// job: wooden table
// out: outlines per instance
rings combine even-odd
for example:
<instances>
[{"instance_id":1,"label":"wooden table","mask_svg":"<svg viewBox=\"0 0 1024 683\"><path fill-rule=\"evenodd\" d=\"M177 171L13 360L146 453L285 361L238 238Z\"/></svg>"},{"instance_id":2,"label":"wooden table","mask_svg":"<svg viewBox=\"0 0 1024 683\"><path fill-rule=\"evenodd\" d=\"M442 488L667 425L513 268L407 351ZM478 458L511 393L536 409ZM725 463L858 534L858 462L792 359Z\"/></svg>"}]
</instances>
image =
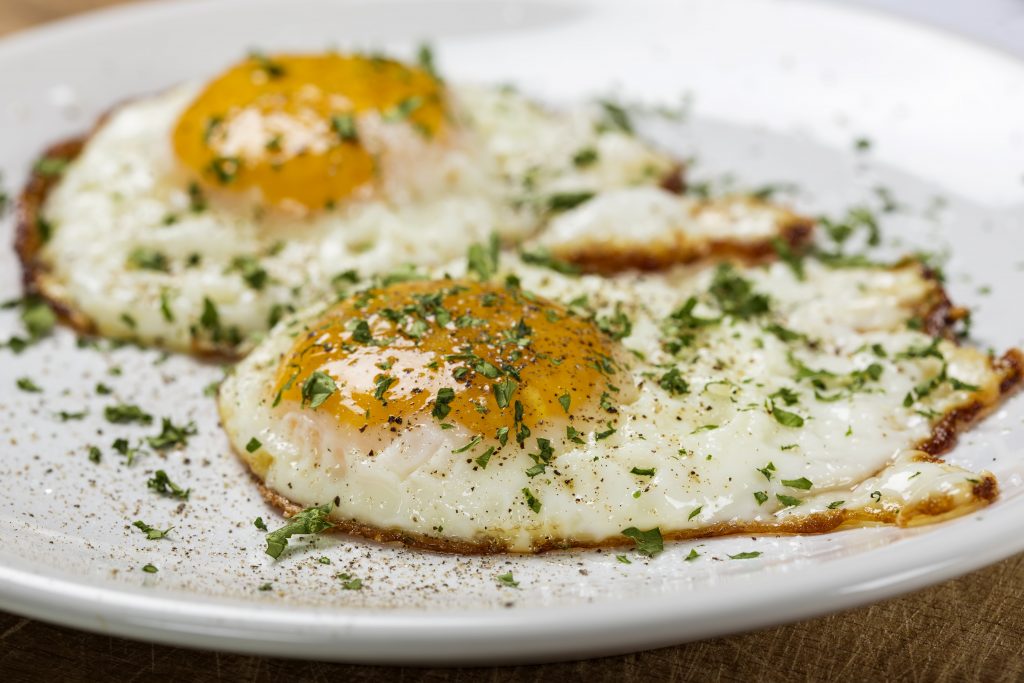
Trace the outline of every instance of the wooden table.
<instances>
[{"instance_id":1,"label":"wooden table","mask_svg":"<svg viewBox=\"0 0 1024 683\"><path fill-rule=\"evenodd\" d=\"M471 680L505 681L546 679L600 681L679 680L719 681L800 680L930 681L949 680L1024 680L1024 554L981 571L906 597L828 617L752 633L625 656L563 664L483 669L390 669L274 659L166 647L81 632L0 613L0 675L5 682L35 680L182 680L279 681L283 679L357 681L394 677L403 681ZM73 13L126 0L0 0L0 35Z\"/></svg>"}]
</instances>

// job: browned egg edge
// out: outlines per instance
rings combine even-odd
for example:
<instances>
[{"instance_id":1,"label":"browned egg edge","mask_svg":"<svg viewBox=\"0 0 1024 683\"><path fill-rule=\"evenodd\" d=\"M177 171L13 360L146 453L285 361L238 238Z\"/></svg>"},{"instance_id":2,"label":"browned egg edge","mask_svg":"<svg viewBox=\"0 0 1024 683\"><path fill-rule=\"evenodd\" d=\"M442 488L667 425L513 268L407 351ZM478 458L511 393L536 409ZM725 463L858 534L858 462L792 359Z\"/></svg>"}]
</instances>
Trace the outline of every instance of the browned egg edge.
<instances>
[{"instance_id":1,"label":"browned egg edge","mask_svg":"<svg viewBox=\"0 0 1024 683\"><path fill-rule=\"evenodd\" d=\"M962 515L989 504L998 497L998 485L994 476L986 473L972 489L973 505L957 507L949 495L936 494L911 508L875 510L827 510L770 522L739 523L725 522L698 529L663 532L664 540L683 540L742 534L764 534L777 535L818 534L844 529L878 525L910 526L936 522ZM455 554L493 554L513 552L527 554L574 548L602 548L626 546L633 542L623 535L597 541L568 538L545 539L525 551L513 551L502 540L491 538L471 540L441 538L393 528L382 528L353 519L341 520L332 519L332 532L358 536L381 543L395 542L418 549ZM999 375L999 392L988 401L971 399L949 409L933 424L931 434L911 447L923 451L922 460L941 461L940 456L953 448L959 436L992 412L1024 384L1024 352L1012 348L1001 357L990 360L992 370ZM266 501L280 510L286 518L296 514L304 508L266 485L251 469L250 475ZM244 455L232 443L232 449L246 463Z\"/></svg>"}]
</instances>

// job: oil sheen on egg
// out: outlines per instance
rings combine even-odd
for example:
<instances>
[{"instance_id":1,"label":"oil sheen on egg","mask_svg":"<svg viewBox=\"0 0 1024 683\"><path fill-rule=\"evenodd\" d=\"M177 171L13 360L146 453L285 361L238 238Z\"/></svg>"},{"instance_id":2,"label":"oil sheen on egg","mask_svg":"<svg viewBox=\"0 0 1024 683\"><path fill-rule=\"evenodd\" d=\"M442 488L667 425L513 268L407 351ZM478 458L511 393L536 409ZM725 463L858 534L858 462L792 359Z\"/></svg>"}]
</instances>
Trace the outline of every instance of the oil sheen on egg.
<instances>
[{"instance_id":1,"label":"oil sheen on egg","mask_svg":"<svg viewBox=\"0 0 1024 683\"><path fill-rule=\"evenodd\" d=\"M251 56L206 83L189 83L119 106L96 129L47 196L39 218L48 228L33 269L41 289L103 334L181 350L233 351L246 336L267 330L285 312L334 296L356 277L392 271L407 264L435 266L451 260L493 232L508 242L523 239L541 228L551 216L612 188L657 184L673 173L677 163L621 126L609 126L598 107L549 112L510 88L466 86L446 83L427 68L369 55L331 54Z\"/></svg>"},{"instance_id":2,"label":"oil sheen on egg","mask_svg":"<svg viewBox=\"0 0 1024 683\"><path fill-rule=\"evenodd\" d=\"M784 265L746 269L727 264L611 278L568 275L506 258L505 271L488 280L452 264L446 277L376 286L334 304L313 308L278 326L223 384L218 402L227 434L273 501L289 510L328 503L333 521L343 530L442 550L531 552L548 548L630 543L623 530L656 530L665 539L743 532L817 532L864 523L918 524L964 513L995 498L995 477L950 466L918 448L932 448L937 424L963 406L995 406L1019 356L996 359L907 326L938 304L942 292L917 264L886 268L830 269L808 260L800 278Z\"/></svg>"}]
</instances>

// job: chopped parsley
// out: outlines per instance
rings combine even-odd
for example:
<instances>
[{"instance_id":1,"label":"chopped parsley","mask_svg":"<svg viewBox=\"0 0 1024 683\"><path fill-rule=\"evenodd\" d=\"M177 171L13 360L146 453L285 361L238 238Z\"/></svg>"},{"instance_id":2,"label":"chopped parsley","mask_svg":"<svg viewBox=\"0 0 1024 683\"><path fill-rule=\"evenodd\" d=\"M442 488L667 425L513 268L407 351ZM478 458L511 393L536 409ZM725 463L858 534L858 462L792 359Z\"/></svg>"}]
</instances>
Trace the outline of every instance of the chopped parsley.
<instances>
[{"instance_id":1,"label":"chopped parsley","mask_svg":"<svg viewBox=\"0 0 1024 683\"><path fill-rule=\"evenodd\" d=\"M213 176L221 185L228 185L236 180L242 166L242 161L240 157L225 157L219 156L212 159L206 167L207 172Z\"/></svg>"},{"instance_id":2,"label":"chopped parsley","mask_svg":"<svg viewBox=\"0 0 1024 683\"><path fill-rule=\"evenodd\" d=\"M554 455L554 451L548 439L544 438L537 438L538 452L528 454L535 464L526 470L527 476L531 478L545 472Z\"/></svg>"},{"instance_id":3,"label":"chopped parsley","mask_svg":"<svg viewBox=\"0 0 1024 683\"><path fill-rule=\"evenodd\" d=\"M262 443L256 438L252 437L247 443L245 447L246 452L253 453L258 450L262 447Z\"/></svg>"},{"instance_id":4,"label":"chopped parsley","mask_svg":"<svg viewBox=\"0 0 1024 683\"><path fill-rule=\"evenodd\" d=\"M658 527L643 531L635 527L630 527L623 530L621 533L634 541L638 553L652 557L654 557L664 551L664 544L662 535Z\"/></svg>"},{"instance_id":5,"label":"chopped parsley","mask_svg":"<svg viewBox=\"0 0 1024 683\"><path fill-rule=\"evenodd\" d=\"M753 559L761 556L763 552L757 551L747 551L732 555L728 555L729 558L734 560L749 559Z\"/></svg>"},{"instance_id":6,"label":"chopped parsley","mask_svg":"<svg viewBox=\"0 0 1024 683\"><path fill-rule=\"evenodd\" d=\"M171 293L167 288L162 288L160 294L160 310L162 316L166 322L174 322L175 318L171 305L170 299Z\"/></svg>"},{"instance_id":7,"label":"chopped parsley","mask_svg":"<svg viewBox=\"0 0 1024 683\"><path fill-rule=\"evenodd\" d=\"M759 468L758 470L769 482L772 478L772 474L776 469L773 463L769 462L764 468Z\"/></svg>"},{"instance_id":8,"label":"chopped parsley","mask_svg":"<svg viewBox=\"0 0 1024 683\"><path fill-rule=\"evenodd\" d=\"M336 391L337 387L333 379L328 375L321 371L314 371L306 380L302 385L301 392L302 406L316 409L321 405Z\"/></svg>"},{"instance_id":9,"label":"chopped parsley","mask_svg":"<svg viewBox=\"0 0 1024 683\"><path fill-rule=\"evenodd\" d=\"M643 468L633 467L630 471L630 473L635 475L642 476L655 476L656 472L656 468Z\"/></svg>"},{"instance_id":10,"label":"chopped parsley","mask_svg":"<svg viewBox=\"0 0 1024 683\"><path fill-rule=\"evenodd\" d=\"M488 463L491 457L495 453L495 448L492 446L487 449L483 454L473 461L482 469L486 469Z\"/></svg>"},{"instance_id":11,"label":"chopped parsley","mask_svg":"<svg viewBox=\"0 0 1024 683\"><path fill-rule=\"evenodd\" d=\"M547 207L550 212L558 212L567 211L577 207L593 198L596 194L591 191L576 191L574 192L562 192L549 195L547 199Z\"/></svg>"},{"instance_id":12,"label":"chopped parsley","mask_svg":"<svg viewBox=\"0 0 1024 683\"><path fill-rule=\"evenodd\" d=\"M768 499L768 494L764 491L755 491L753 494L759 505L763 505Z\"/></svg>"},{"instance_id":13,"label":"chopped parsley","mask_svg":"<svg viewBox=\"0 0 1024 683\"><path fill-rule=\"evenodd\" d=\"M440 81L440 77L436 67L434 55L432 47L429 43L422 43L418 46L417 53L417 65L434 78Z\"/></svg>"},{"instance_id":14,"label":"chopped parsley","mask_svg":"<svg viewBox=\"0 0 1024 683\"><path fill-rule=\"evenodd\" d=\"M578 168L584 168L592 165L598 161L599 155L598 150L590 146L577 151L572 158L572 163Z\"/></svg>"},{"instance_id":15,"label":"chopped parsley","mask_svg":"<svg viewBox=\"0 0 1024 683\"><path fill-rule=\"evenodd\" d=\"M508 378L500 382L494 383L492 386L493 391L498 407L502 409L506 408L509 404L514 393L518 387L518 383L510 378Z\"/></svg>"},{"instance_id":16,"label":"chopped parsley","mask_svg":"<svg viewBox=\"0 0 1024 683\"><path fill-rule=\"evenodd\" d=\"M752 283L738 274L734 266L726 263L717 267L709 292L723 312L736 318L744 320L767 313L770 309L768 296L755 292Z\"/></svg>"},{"instance_id":17,"label":"chopped parsley","mask_svg":"<svg viewBox=\"0 0 1024 683\"><path fill-rule=\"evenodd\" d=\"M700 557L700 553L698 553L695 549L691 549L688 555L684 559L684 561L692 561Z\"/></svg>"},{"instance_id":18,"label":"chopped parsley","mask_svg":"<svg viewBox=\"0 0 1024 683\"><path fill-rule=\"evenodd\" d=\"M511 571L497 576L496 579L499 586L511 588L519 588L519 582L515 580Z\"/></svg>"},{"instance_id":19,"label":"chopped parsley","mask_svg":"<svg viewBox=\"0 0 1024 683\"><path fill-rule=\"evenodd\" d=\"M148 563L141 568L143 572L152 574L158 572L158 568L152 564Z\"/></svg>"},{"instance_id":20,"label":"chopped parsley","mask_svg":"<svg viewBox=\"0 0 1024 683\"><path fill-rule=\"evenodd\" d=\"M293 516L286 525L266 535L266 554L276 559L280 556L288 543L288 539L297 534L316 534L334 526L328 519L332 506L328 504L307 508Z\"/></svg>"},{"instance_id":21,"label":"chopped parsley","mask_svg":"<svg viewBox=\"0 0 1024 683\"><path fill-rule=\"evenodd\" d=\"M95 446L90 446L88 452L88 459L93 463L99 463L102 458L102 454L99 448Z\"/></svg>"},{"instance_id":22,"label":"chopped parsley","mask_svg":"<svg viewBox=\"0 0 1024 683\"><path fill-rule=\"evenodd\" d=\"M132 448L127 440L123 438L117 438L112 444L112 448L118 453L126 458L125 465L129 466L133 464L135 458L139 452L139 447Z\"/></svg>"},{"instance_id":23,"label":"chopped parsley","mask_svg":"<svg viewBox=\"0 0 1024 683\"><path fill-rule=\"evenodd\" d=\"M154 249L145 247L138 247L131 251L128 257L127 262L128 266L135 269L148 270L162 272L168 272L170 268L168 258L164 253Z\"/></svg>"},{"instance_id":24,"label":"chopped parsley","mask_svg":"<svg viewBox=\"0 0 1024 683\"><path fill-rule=\"evenodd\" d=\"M838 500L830 503L827 506L828 509L837 509L842 506L845 502L845 500Z\"/></svg>"},{"instance_id":25,"label":"chopped parsley","mask_svg":"<svg viewBox=\"0 0 1024 683\"><path fill-rule=\"evenodd\" d=\"M29 377L21 377L16 380L16 387L23 391L30 393L42 393L43 389L38 385Z\"/></svg>"},{"instance_id":26,"label":"chopped parsley","mask_svg":"<svg viewBox=\"0 0 1024 683\"><path fill-rule=\"evenodd\" d=\"M672 395L680 395L689 392L689 386L677 367L673 367L661 376L658 381L658 385L667 392Z\"/></svg>"},{"instance_id":27,"label":"chopped parsley","mask_svg":"<svg viewBox=\"0 0 1024 683\"><path fill-rule=\"evenodd\" d=\"M363 584L362 580L348 573L342 573L336 574L336 578L341 581L341 585L344 590L360 590L363 588Z\"/></svg>"},{"instance_id":28,"label":"chopped parsley","mask_svg":"<svg viewBox=\"0 0 1024 683\"><path fill-rule=\"evenodd\" d=\"M770 412L777 422L787 427L798 428L803 426L805 421L803 417L794 413L782 409L772 404L770 408Z\"/></svg>"},{"instance_id":29,"label":"chopped parsley","mask_svg":"<svg viewBox=\"0 0 1024 683\"><path fill-rule=\"evenodd\" d=\"M331 129L338 137L343 142L357 142L359 138L354 117L351 113L347 113L336 114L331 117Z\"/></svg>"},{"instance_id":30,"label":"chopped parsley","mask_svg":"<svg viewBox=\"0 0 1024 683\"><path fill-rule=\"evenodd\" d=\"M621 307L621 303L617 303L615 309L614 315L610 316L598 317L595 321L598 328L603 332L615 340L620 340L629 336L632 331L632 321L626 316Z\"/></svg>"},{"instance_id":31,"label":"chopped parsley","mask_svg":"<svg viewBox=\"0 0 1024 683\"><path fill-rule=\"evenodd\" d=\"M374 398L380 401L386 405L385 393L398 381L394 376L382 375L375 380L375 385Z\"/></svg>"},{"instance_id":32,"label":"chopped parsley","mask_svg":"<svg viewBox=\"0 0 1024 683\"><path fill-rule=\"evenodd\" d=\"M153 477L147 481L147 486L155 492L183 500L188 500L191 489L183 489L172 481L164 470L156 470Z\"/></svg>"},{"instance_id":33,"label":"chopped parsley","mask_svg":"<svg viewBox=\"0 0 1024 683\"><path fill-rule=\"evenodd\" d=\"M146 425L152 423L153 417L149 414L142 410L139 406L130 404L118 404L105 407L104 411L104 415L108 422L117 424L138 423Z\"/></svg>"},{"instance_id":34,"label":"chopped parsley","mask_svg":"<svg viewBox=\"0 0 1024 683\"><path fill-rule=\"evenodd\" d=\"M262 518L258 516L253 523L256 528L265 532L269 531L268 528Z\"/></svg>"},{"instance_id":35,"label":"chopped parsley","mask_svg":"<svg viewBox=\"0 0 1024 683\"><path fill-rule=\"evenodd\" d=\"M624 106L606 99L597 101L602 110L603 117L600 128L604 130L611 130L621 132L630 135L634 134L634 128L630 117Z\"/></svg>"},{"instance_id":36,"label":"chopped parsley","mask_svg":"<svg viewBox=\"0 0 1024 683\"><path fill-rule=\"evenodd\" d=\"M273 81L286 75L286 70L282 64L273 60L260 51L253 51L249 53L249 58L256 63L257 69L262 72Z\"/></svg>"},{"instance_id":37,"label":"chopped parsley","mask_svg":"<svg viewBox=\"0 0 1024 683\"><path fill-rule=\"evenodd\" d=\"M558 273L569 275L575 275L580 273L580 268L574 264L557 258L550 254L547 250L542 248L531 251L520 251L520 256L525 263L545 267Z\"/></svg>"},{"instance_id":38,"label":"chopped parsley","mask_svg":"<svg viewBox=\"0 0 1024 683\"><path fill-rule=\"evenodd\" d=\"M804 477L798 479L788 480L781 480L781 483L785 486L792 488L803 490L811 490L813 483Z\"/></svg>"},{"instance_id":39,"label":"chopped parsley","mask_svg":"<svg viewBox=\"0 0 1024 683\"><path fill-rule=\"evenodd\" d=\"M162 426L161 431L158 435L145 438L149 446L157 450L162 450L177 446L183 446L187 444L188 437L195 435L197 432L194 422L190 422L183 426L174 425L170 419L166 418L162 418Z\"/></svg>"},{"instance_id":40,"label":"chopped parsley","mask_svg":"<svg viewBox=\"0 0 1024 683\"><path fill-rule=\"evenodd\" d=\"M63 175L70 162L68 159L57 157L42 157L33 165L33 171L37 174L46 177L57 177Z\"/></svg>"},{"instance_id":41,"label":"chopped parsley","mask_svg":"<svg viewBox=\"0 0 1024 683\"><path fill-rule=\"evenodd\" d=\"M522 492L529 508L535 513L539 513L541 509L542 505L539 499L527 488L523 488Z\"/></svg>"},{"instance_id":42,"label":"chopped parsley","mask_svg":"<svg viewBox=\"0 0 1024 683\"><path fill-rule=\"evenodd\" d=\"M571 395L567 393L558 397L558 401L561 406L566 414L568 414L570 409L571 401Z\"/></svg>"},{"instance_id":43,"label":"chopped parsley","mask_svg":"<svg viewBox=\"0 0 1024 683\"><path fill-rule=\"evenodd\" d=\"M487 281L497 272L499 261L500 243L497 234L492 234L487 244L476 243L470 246L467 253L467 269L482 281Z\"/></svg>"},{"instance_id":44,"label":"chopped parsley","mask_svg":"<svg viewBox=\"0 0 1024 683\"><path fill-rule=\"evenodd\" d=\"M472 449L480 443L482 439L478 434L472 438L468 443L461 447L452 451L452 453L456 454L465 452Z\"/></svg>"},{"instance_id":45,"label":"chopped parsley","mask_svg":"<svg viewBox=\"0 0 1024 683\"><path fill-rule=\"evenodd\" d=\"M160 530L149 525L142 520L138 520L133 523L133 526L139 529L146 534L148 540L156 540L165 538L169 532L174 528L170 527L165 530Z\"/></svg>"},{"instance_id":46,"label":"chopped parsley","mask_svg":"<svg viewBox=\"0 0 1024 683\"><path fill-rule=\"evenodd\" d=\"M798 498L786 495L780 494L776 494L777 500L787 507L792 507L800 505L802 501Z\"/></svg>"},{"instance_id":47,"label":"chopped parsley","mask_svg":"<svg viewBox=\"0 0 1024 683\"><path fill-rule=\"evenodd\" d=\"M688 521L693 519L695 517L700 514L702 510L702 506L698 506L690 512L687 518Z\"/></svg>"},{"instance_id":48,"label":"chopped parsley","mask_svg":"<svg viewBox=\"0 0 1024 683\"><path fill-rule=\"evenodd\" d=\"M445 387L438 390L432 411L432 416L440 420L446 418L450 411L450 404L455 397L454 388Z\"/></svg>"},{"instance_id":49,"label":"chopped parsley","mask_svg":"<svg viewBox=\"0 0 1024 683\"><path fill-rule=\"evenodd\" d=\"M250 287L255 290L262 290L268 281L269 277L267 272L260 264L258 259L250 255L240 255L233 258L229 271L238 272L243 280Z\"/></svg>"}]
</instances>

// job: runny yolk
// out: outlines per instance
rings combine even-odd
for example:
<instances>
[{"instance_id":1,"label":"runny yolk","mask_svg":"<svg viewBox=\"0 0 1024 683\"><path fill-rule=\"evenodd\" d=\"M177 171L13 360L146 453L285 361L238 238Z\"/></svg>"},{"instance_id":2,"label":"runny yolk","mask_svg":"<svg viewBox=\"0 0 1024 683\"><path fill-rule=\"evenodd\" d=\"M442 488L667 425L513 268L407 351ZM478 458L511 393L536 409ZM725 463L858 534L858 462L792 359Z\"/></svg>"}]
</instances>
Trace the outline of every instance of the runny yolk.
<instances>
[{"instance_id":1,"label":"runny yolk","mask_svg":"<svg viewBox=\"0 0 1024 683\"><path fill-rule=\"evenodd\" d=\"M171 142L178 159L208 188L241 192L258 189L265 204L304 211L320 210L345 199L374 181L377 169L373 144L368 147L362 124L407 126L426 139L442 134L446 116L441 82L427 71L387 59L355 55L305 55L253 56L234 66L209 83L178 119Z\"/></svg>"},{"instance_id":2,"label":"runny yolk","mask_svg":"<svg viewBox=\"0 0 1024 683\"><path fill-rule=\"evenodd\" d=\"M594 322L577 316L562 306L515 289L468 280L406 282L364 292L333 307L303 333L282 361L276 380L276 401L330 414L338 423L356 429L383 428L394 432L426 422L462 426L486 445L522 442L531 434L566 433L566 424L582 433L604 429L633 387L619 358L618 345L598 329Z\"/></svg>"}]
</instances>

